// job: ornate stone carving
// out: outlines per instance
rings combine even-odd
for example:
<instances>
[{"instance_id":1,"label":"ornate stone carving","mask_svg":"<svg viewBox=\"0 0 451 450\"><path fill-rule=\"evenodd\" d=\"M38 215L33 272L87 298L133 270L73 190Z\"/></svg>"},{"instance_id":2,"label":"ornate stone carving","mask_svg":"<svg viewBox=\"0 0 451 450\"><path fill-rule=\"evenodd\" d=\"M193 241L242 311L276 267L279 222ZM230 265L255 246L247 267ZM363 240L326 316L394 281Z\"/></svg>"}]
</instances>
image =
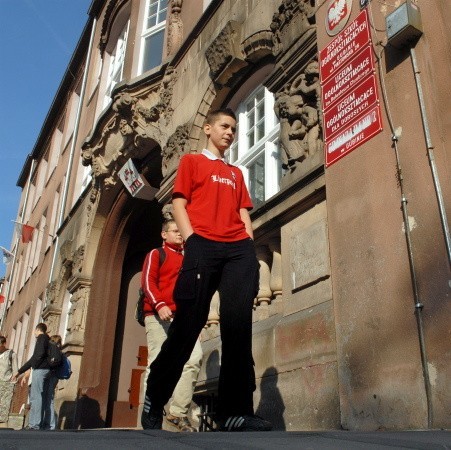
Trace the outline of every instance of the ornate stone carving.
<instances>
[{"instance_id":1,"label":"ornate stone carving","mask_svg":"<svg viewBox=\"0 0 451 450\"><path fill-rule=\"evenodd\" d=\"M162 209L162 213L164 220L174 220L173 215L173 210L172 205L173 204L169 203L165 205L164 205Z\"/></svg>"},{"instance_id":2,"label":"ornate stone carving","mask_svg":"<svg viewBox=\"0 0 451 450\"><path fill-rule=\"evenodd\" d=\"M68 321L66 342L70 341L73 344L83 345L84 341L84 334L86 323L87 306L90 290L90 283L81 282L72 295Z\"/></svg>"},{"instance_id":3,"label":"ornate stone carving","mask_svg":"<svg viewBox=\"0 0 451 450\"><path fill-rule=\"evenodd\" d=\"M254 63L269 55L273 54L273 34L268 30L262 30L250 36L242 42L241 46L242 52L246 61L249 61Z\"/></svg>"},{"instance_id":4,"label":"ornate stone carving","mask_svg":"<svg viewBox=\"0 0 451 450\"><path fill-rule=\"evenodd\" d=\"M115 113L113 117L109 119L103 129L99 138L93 143L86 142L83 146L82 155L82 159L83 165L92 165L92 169L93 177L98 181L103 181L104 187L107 188L114 186L118 179L117 172L129 158L141 158L146 154L147 150L143 140L139 138L139 133L143 134L143 139L149 139L136 124L139 119L135 116L143 109L138 110L136 109L137 100L127 93L122 93L115 96L112 109Z\"/></svg>"},{"instance_id":5,"label":"ornate stone carving","mask_svg":"<svg viewBox=\"0 0 451 450\"><path fill-rule=\"evenodd\" d=\"M178 76L177 71L172 67L168 67L162 80L159 92L160 100L157 106L161 113L165 119L166 124L168 124L172 116L173 110L170 105L173 93L173 88Z\"/></svg>"},{"instance_id":6,"label":"ornate stone carving","mask_svg":"<svg viewBox=\"0 0 451 450\"><path fill-rule=\"evenodd\" d=\"M213 81L221 85L225 85L233 75L236 72L246 65L241 52L239 44L240 40L240 25L236 22L230 21L206 50L205 55L210 68L210 75Z\"/></svg>"},{"instance_id":7,"label":"ornate stone carving","mask_svg":"<svg viewBox=\"0 0 451 450\"><path fill-rule=\"evenodd\" d=\"M294 38L298 39L306 31L312 27L315 22L315 0L283 0L276 13L273 16L270 28L273 33L273 40L274 44L273 51L274 55L278 55L282 50L288 48ZM288 26L296 21L295 28L295 33L291 33Z\"/></svg>"},{"instance_id":8,"label":"ornate stone carving","mask_svg":"<svg viewBox=\"0 0 451 450\"><path fill-rule=\"evenodd\" d=\"M99 43L99 48L101 52L102 58L109 39L112 26L114 21L117 16L118 11L129 1L127 0L110 0L106 8L103 20L101 35Z\"/></svg>"},{"instance_id":9,"label":"ornate stone carving","mask_svg":"<svg viewBox=\"0 0 451 450\"><path fill-rule=\"evenodd\" d=\"M73 241L67 240L60 246L60 256L61 264L59 272L55 280L54 280L48 284L46 292L45 312L57 310L59 315L62 308L68 278L71 276L73 261L73 256L71 252L72 242Z\"/></svg>"},{"instance_id":10,"label":"ornate stone carving","mask_svg":"<svg viewBox=\"0 0 451 450\"><path fill-rule=\"evenodd\" d=\"M319 102L320 91L319 80L318 61L311 61L306 68L291 84L287 84L281 92L277 93L274 108L276 114L280 121L280 139L283 167L288 170L293 171L307 156L312 155L322 148L322 141L320 137L320 124L321 120Z\"/></svg>"},{"instance_id":11,"label":"ornate stone carving","mask_svg":"<svg viewBox=\"0 0 451 450\"><path fill-rule=\"evenodd\" d=\"M171 55L177 51L180 47L183 40L183 23L181 19L181 11L183 0L171 0L170 5L169 24L167 34L167 54Z\"/></svg>"},{"instance_id":12,"label":"ornate stone carving","mask_svg":"<svg viewBox=\"0 0 451 450\"><path fill-rule=\"evenodd\" d=\"M73 258L72 273L74 274L82 271L82 266L84 259L85 247L86 246L82 245L78 247L78 248L73 254L72 260Z\"/></svg>"},{"instance_id":13,"label":"ornate stone carving","mask_svg":"<svg viewBox=\"0 0 451 450\"><path fill-rule=\"evenodd\" d=\"M53 281L49 283L47 287L47 304L51 304L55 303L57 292L57 282L55 281Z\"/></svg>"},{"instance_id":14,"label":"ornate stone carving","mask_svg":"<svg viewBox=\"0 0 451 450\"><path fill-rule=\"evenodd\" d=\"M162 154L163 158L162 165L162 171L163 177L170 173L173 168L175 168L181 156L189 150L189 138L190 126L186 124L184 125L178 126L174 133L168 140L166 145L163 149Z\"/></svg>"}]
</instances>

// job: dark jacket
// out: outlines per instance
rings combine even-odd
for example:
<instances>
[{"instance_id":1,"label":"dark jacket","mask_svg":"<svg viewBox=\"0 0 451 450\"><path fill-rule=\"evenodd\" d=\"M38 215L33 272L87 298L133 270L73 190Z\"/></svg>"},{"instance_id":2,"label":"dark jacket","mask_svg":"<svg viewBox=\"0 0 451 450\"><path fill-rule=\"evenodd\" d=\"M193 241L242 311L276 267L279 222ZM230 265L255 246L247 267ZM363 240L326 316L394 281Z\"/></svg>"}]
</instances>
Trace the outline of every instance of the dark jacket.
<instances>
[{"instance_id":1,"label":"dark jacket","mask_svg":"<svg viewBox=\"0 0 451 450\"><path fill-rule=\"evenodd\" d=\"M44 333L37 337L35 346L33 354L31 357L18 371L21 374L25 372L30 368L37 369L50 369L47 359L48 354L49 336Z\"/></svg>"}]
</instances>

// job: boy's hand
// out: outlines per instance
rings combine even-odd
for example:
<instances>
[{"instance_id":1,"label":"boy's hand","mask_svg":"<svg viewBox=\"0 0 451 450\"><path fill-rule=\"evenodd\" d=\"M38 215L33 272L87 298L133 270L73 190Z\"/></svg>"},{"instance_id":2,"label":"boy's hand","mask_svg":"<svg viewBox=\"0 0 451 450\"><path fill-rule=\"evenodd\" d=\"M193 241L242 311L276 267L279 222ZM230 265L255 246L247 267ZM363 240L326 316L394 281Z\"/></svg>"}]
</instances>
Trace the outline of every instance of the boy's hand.
<instances>
[{"instance_id":1,"label":"boy's hand","mask_svg":"<svg viewBox=\"0 0 451 450\"><path fill-rule=\"evenodd\" d=\"M158 314L161 320L166 321L170 321L172 318L172 312L168 306L164 306L158 310Z\"/></svg>"}]
</instances>

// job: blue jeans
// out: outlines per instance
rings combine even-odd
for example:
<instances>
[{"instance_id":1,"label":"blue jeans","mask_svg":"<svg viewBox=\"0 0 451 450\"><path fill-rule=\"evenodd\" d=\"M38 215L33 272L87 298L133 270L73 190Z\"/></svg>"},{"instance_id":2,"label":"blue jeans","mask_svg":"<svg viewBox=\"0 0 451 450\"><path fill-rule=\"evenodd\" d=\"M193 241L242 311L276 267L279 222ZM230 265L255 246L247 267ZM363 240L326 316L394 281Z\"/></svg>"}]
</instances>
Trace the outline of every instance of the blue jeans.
<instances>
[{"instance_id":1,"label":"blue jeans","mask_svg":"<svg viewBox=\"0 0 451 450\"><path fill-rule=\"evenodd\" d=\"M50 425L50 429L53 430L57 429L58 421L58 417L55 410L54 403L55 390L58 382L59 381L54 372L51 373L50 384L50 391L51 399L50 412L51 416Z\"/></svg>"},{"instance_id":2,"label":"blue jeans","mask_svg":"<svg viewBox=\"0 0 451 450\"><path fill-rule=\"evenodd\" d=\"M33 369L32 376L32 380L30 392L30 400L31 406L29 416L29 427L33 429L50 429L51 413L51 383L50 383L52 374L50 369Z\"/></svg>"}]
</instances>

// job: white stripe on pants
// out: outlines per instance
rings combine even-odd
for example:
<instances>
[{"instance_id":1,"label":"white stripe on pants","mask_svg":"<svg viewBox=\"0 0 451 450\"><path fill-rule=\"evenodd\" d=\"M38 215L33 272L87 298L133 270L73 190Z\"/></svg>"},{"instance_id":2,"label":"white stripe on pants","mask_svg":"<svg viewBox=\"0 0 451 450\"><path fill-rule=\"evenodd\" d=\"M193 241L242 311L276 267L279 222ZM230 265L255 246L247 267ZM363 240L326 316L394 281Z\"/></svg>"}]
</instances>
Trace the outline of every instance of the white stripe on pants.
<instances>
[{"instance_id":1,"label":"white stripe on pants","mask_svg":"<svg viewBox=\"0 0 451 450\"><path fill-rule=\"evenodd\" d=\"M183 417L187 415L192 399L202 361L202 348L199 340L197 340L189 359L184 366L181 376L174 390L172 400L170 403L169 413L178 417ZM154 361L161 349L162 345L166 339L168 330L170 325L170 321L163 321L157 316L151 315L145 317L145 323L148 351L148 364L144 378L144 392L146 387L147 378L149 374L149 366Z\"/></svg>"}]
</instances>

